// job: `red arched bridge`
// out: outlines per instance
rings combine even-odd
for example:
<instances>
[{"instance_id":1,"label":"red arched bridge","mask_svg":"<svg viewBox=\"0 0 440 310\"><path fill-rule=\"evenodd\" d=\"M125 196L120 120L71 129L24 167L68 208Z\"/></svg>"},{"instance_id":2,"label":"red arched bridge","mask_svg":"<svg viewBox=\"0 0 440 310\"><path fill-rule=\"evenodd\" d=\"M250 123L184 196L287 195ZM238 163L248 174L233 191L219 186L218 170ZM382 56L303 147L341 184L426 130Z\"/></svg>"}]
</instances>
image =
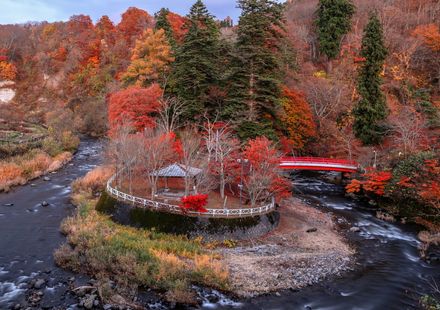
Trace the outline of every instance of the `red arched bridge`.
<instances>
[{"instance_id":1,"label":"red arched bridge","mask_svg":"<svg viewBox=\"0 0 440 310\"><path fill-rule=\"evenodd\" d=\"M359 166L356 162L347 160L339 159L324 158L312 157L285 157L281 159L280 168L284 170L306 170L329 171L344 172L353 173L359 171Z\"/></svg>"}]
</instances>

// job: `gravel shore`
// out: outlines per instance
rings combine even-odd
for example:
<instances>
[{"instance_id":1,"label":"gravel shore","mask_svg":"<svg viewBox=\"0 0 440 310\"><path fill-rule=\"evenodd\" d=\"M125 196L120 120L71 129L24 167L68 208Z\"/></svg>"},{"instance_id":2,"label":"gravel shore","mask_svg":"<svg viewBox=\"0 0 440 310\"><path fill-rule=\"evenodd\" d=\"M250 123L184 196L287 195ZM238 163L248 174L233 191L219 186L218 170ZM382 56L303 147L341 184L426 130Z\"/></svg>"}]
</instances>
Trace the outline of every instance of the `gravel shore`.
<instances>
[{"instance_id":1,"label":"gravel shore","mask_svg":"<svg viewBox=\"0 0 440 310\"><path fill-rule=\"evenodd\" d=\"M226 264L229 268L232 291L242 297L249 297L286 289L296 289L317 283L331 276L339 276L350 269L354 252L336 229L336 225L330 215L305 205L298 199L292 198L280 208L281 218L279 226L269 234L261 238L241 243L238 247L231 249L224 249L220 250Z\"/></svg>"}]
</instances>

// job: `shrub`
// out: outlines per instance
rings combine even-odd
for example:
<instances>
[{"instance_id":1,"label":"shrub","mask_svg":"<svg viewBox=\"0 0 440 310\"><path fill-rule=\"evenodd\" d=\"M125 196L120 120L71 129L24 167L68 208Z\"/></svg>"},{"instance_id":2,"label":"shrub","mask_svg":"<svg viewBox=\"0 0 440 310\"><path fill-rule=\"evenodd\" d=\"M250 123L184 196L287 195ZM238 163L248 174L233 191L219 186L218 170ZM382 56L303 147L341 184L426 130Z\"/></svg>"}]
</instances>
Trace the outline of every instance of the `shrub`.
<instances>
[{"instance_id":1,"label":"shrub","mask_svg":"<svg viewBox=\"0 0 440 310\"><path fill-rule=\"evenodd\" d=\"M80 141L80 139L70 131L64 131L61 137L61 146L64 151L74 152L78 148Z\"/></svg>"},{"instance_id":2,"label":"shrub","mask_svg":"<svg viewBox=\"0 0 440 310\"><path fill-rule=\"evenodd\" d=\"M201 195L194 195L190 196L182 197L181 202L181 207L184 212L188 211L201 212L207 212L206 208L204 207L207 205L208 201L208 195L204 194L199 194Z\"/></svg>"},{"instance_id":3,"label":"shrub","mask_svg":"<svg viewBox=\"0 0 440 310\"><path fill-rule=\"evenodd\" d=\"M61 153L62 151L62 146L56 141L54 137L47 137L43 142L43 143L42 147L45 152L52 156L55 156Z\"/></svg>"}]
</instances>

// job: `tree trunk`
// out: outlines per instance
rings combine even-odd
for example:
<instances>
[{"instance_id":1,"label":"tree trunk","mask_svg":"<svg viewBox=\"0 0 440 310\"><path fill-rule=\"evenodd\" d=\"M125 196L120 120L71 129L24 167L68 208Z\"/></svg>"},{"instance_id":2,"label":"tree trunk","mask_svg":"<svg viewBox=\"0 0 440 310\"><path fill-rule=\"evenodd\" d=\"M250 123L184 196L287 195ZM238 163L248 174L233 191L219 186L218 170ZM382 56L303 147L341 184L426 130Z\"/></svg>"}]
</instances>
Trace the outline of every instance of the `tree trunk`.
<instances>
[{"instance_id":1,"label":"tree trunk","mask_svg":"<svg viewBox=\"0 0 440 310\"><path fill-rule=\"evenodd\" d=\"M333 68L333 64L332 59L328 58L327 59L326 68L326 72L327 74L331 74Z\"/></svg>"}]
</instances>

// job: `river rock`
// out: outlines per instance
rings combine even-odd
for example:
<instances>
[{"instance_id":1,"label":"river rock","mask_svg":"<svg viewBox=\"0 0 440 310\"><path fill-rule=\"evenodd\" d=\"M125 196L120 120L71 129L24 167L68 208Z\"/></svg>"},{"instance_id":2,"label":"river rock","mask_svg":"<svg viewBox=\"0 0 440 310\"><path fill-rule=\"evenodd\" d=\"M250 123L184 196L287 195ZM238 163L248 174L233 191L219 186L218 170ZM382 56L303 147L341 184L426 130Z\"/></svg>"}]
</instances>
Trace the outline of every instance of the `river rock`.
<instances>
[{"instance_id":1,"label":"river rock","mask_svg":"<svg viewBox=\"0 0 440 310\"><path fill-rule=\"evenodd\" d=\"M7 206L9 207L14 206L14 203L7 203L2 205Z\"/></svg>"},{"instance_id":2,"label":"river rock","mask_svg":"<svg viewBox=\"0 0 440 310\"><path fill-rule=\"evenodd\" d=\"M41 206L45 207L49 206L49 203L47 201L43 201L41 204Z\"/></svg>"},{"instance_id":3,"label":"river rock","mask_svg":"<svg viewBox=\"0 0 440 310\"><path fill-rule=\"evenodd\" d=\"M22 308L21 304L15 304L12 309L17 310L23 309Z\"/></svg>"},{"instance_id":4,"label":"river rock","mask_svg":"<svg viewBox=\"0 0 440 310\"><path fill-rule=\"evenodd\" d=\"M80 304L86 309L93 309L95 302L95 301L97 297L95 294L90 294L92 295L87 295L82 301Z\"/></svg>"},{"instance_id":5,"label":"river rock","mask_svg":"<svg viewBox=\"0 0 440 310\"><path fill-rule=\"evenodd\" d=\"M316 228L309 228L311 229L307 229L306 232L309 233L317 232L318 229Z\"/></svg>"},{"instance_id":6,"label":"river rock","mask_svg":"<svg viewBox=\"0 0 440 310\"><path fill-rule=\"evenodd\" d=\"M356 226L350 228L350 232L355 232L353 233L357 232L360 232L360 228Z\"/></svg>"},{"instance_id":7,"label":"river rock","mask_svg":"<svg viewBox=\"0 0 440 310\"><path fill-rule=\"evenodd\" d=\"M36 289L40 289L44 286L45 282L45 280L43 279L40 279L36 280L36 281L33 286Z\"/></svg>"},{"instance_id":8,"label":"river rock","mask_svg":"<svg viewBox=\"0 0 440 310\"><path fill-rule=\"evenodd\" d=\"M51 179L50 178L46 176L46 177L43 178L44 181L50 181Z\"/></svg>"}]
</instances>

